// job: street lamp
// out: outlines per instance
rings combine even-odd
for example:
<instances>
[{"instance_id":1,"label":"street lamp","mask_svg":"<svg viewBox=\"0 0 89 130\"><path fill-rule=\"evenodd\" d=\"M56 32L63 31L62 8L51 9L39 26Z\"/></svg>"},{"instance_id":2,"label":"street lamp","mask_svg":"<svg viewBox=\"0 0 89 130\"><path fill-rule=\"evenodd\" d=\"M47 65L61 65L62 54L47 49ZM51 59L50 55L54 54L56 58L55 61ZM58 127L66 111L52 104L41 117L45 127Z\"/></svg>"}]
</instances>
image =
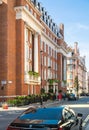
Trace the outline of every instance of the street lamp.
<instances>
[{"instance_id":1,"label":"street lamp","mask_svg":"<svg viewBox=\"0 0 89 130\"><path fill-rule=\"evenodd\" d=\"M77 98L79 98L79 92L78 94L79 90L79 76L78 69L79 65L78 60L77 58Z\"/></svg>"},{"instance_id":2,"label":"street lamp","mask_svg":"<svg viewBox=\"0 0 89 130\"><path fill-rule=\"evenodd\" d=\"M40 56L41 60L40 58L41 64L41 84L40 93L42 93L42 55L43 51L41 49L40 54L41 58ZM40 104L42 107L43 103L43 97L41 95L40 100Z\"/></svg>"},{"instance_id":3,"label":"street lamp","mask_svg":"<svg viewBox=\"0 0 89 130\"><path fill-rule=\"evenodd\" d=\"M41 64L41 88L40 93L42 90L42 55L43 51L41 49L40 53L41 59L40 58Z\"/></svg>"},{"instance_id":4,"label":"street lamp","mask_svg":"<svg viewBox=\"0 0 89 130\"><path fill-rule=\"evenodd\" d=\"M51 80L51 66L48 66L48 79ZM48 88L50 85L49 83L49 85Z\"/></svg>"}]
</instances>

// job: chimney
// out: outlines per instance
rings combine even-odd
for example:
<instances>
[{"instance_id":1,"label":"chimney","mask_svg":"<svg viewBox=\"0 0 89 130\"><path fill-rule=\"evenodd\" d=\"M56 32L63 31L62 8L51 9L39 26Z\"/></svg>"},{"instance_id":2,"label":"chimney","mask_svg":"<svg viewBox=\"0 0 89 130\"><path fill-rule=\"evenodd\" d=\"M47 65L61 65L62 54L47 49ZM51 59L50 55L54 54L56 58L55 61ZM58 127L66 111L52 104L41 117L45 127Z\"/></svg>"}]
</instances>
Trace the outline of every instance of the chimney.
<instances>
[{"instance_id":1,"label":"chimney","mask_svg":"<svg viewBox=\"0 0 89 130\"><path fill-rule=\"evenodd\" d=\"M76 55L78 52L78 43L76 41L74 44L74 51Z\"/></svg>"},{"instance_id":2,"label":"chimney","mask_svg":"<svg viewBox=\"0 0 89 130\"><path fill-rule=\"evenodd\" d=\"M60 33L63 37L64 40L64 24L61 23L59 29L60 29Z\"/></svg>"}]
</instances>

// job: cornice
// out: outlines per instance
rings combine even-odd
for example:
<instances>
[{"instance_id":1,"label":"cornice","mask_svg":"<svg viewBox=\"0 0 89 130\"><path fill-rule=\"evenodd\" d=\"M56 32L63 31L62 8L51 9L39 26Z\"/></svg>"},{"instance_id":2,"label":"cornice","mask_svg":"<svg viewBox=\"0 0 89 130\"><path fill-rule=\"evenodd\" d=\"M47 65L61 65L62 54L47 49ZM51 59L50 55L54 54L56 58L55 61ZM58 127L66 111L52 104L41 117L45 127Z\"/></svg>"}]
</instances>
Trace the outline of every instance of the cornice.
<instances>
[{"instance_id":1,"label":"cornice","mask_svg":"<svg viewBox=\"0 0 89 130\"><path fill-rule=\"evenodd\" d=\"M43 30L42 32L43 36L47 38L45 39L47 39L56 47L58 47L57 43L54 42Z\"/></svg>"},{"instance_id":2,"label":"cornice","mask_svg":"<svg viewBox=\"0 0 89 130\"><path fill-rule=\"evenodd\" d=\"M35 10L38 15L41 16L41 12L36 8L38 7L35 7L33 3L32 4L31 0L26 0L26 2L30 5L33 10Z\"/></svg>"},{"instance_id":3,"label":"cornice","mask_svg":"<svg viewBox=\"0 0 89 130\"><path fill-rule=\"evenodd\" d=\"M14 9L16 12L16 19L19 20L17 19L21 19L26 23L28 24L26 25L32 26L32 27L34 30L39 32L40 34L42 29L43 31L44 28L40 22L35 18L36 17L32 15L30 11L27 10L25 6L18 6L20 7L15 7Z\"/></svg>"}]
</instances>

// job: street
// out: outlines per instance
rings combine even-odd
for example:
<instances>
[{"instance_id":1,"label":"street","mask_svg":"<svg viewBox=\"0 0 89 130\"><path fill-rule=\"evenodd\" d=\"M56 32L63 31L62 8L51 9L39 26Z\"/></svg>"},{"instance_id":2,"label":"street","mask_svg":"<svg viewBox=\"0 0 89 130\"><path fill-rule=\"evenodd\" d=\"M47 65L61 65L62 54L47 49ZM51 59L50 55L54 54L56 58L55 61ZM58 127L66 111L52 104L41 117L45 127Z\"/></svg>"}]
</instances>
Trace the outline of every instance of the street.
<instances>
[{"instance_id":1,"label":"street","mask_svg":"<svg viewBox=\"0 0 89 130\"><path fill-rule=\"evenodd\" d=\"M81 97L79 100L75 101L63 101L62 105L63 103L63 105L67 105L73 109L78 113L82 113L83 115L83 127L86 128L87 121L88 123L89 121L88 119L89 115L88 117L89 113L89 108L88 110L89 106L89 97ZM0 130L6 130L7 127L10 122L14 119L23 111L28 107L21 107L23 108L20 107L18 108L14 108L12 109L8 108L8 110L4 110L0 109ZM44 103L45 106L45 103L47 107L54 106L58 106L59 105L58 101L52 101L54 102L50 102ZM36 105L40 105L38 104L33 104Z\"/></svg>"}]
</instances>

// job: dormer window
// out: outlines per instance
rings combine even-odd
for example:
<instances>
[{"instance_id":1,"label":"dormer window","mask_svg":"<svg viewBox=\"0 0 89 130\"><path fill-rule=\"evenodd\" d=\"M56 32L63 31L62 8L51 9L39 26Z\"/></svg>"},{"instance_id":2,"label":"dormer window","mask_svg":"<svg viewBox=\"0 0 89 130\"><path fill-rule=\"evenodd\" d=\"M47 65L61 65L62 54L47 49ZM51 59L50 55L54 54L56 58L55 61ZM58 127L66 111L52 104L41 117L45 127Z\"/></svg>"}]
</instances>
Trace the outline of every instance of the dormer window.
<instances>
[{"instance_id":1,"label":"dormer window","mask_svg":"<svg viewBox=\"0 0 89 130\"><path fill-rule=\"evenodd\" d=\"M34 0L31 0L32 3L34 3Z\"/></svg>"},{"instance_id":2,"label":"dormer window","mask_svg":"<svg viewBox=\"0 0 89 130\"><path fill-rule=\"evenodd\" d=\"M37 0L34 0L34 5L37 6L38 2Z\"/></svg>"},{"instance_id":3,"label":"dormer window","mask_svg":"<svg viewBox=\"0 0 89 130\"><path fill-rule=\"evenodd\" d=\"M71 54L73 57L74 53L74 52L72 52Z\"/></svg>"},{"instance_id":4,"label":"dormer window","mask_svg":"<svg viewBox=\"0 0 89 130\"><path fill-rule=\"evenodd\" d=\"M38 8L40 12L41 10L41 4L42 3L38 2Z\"/></svg>"},{"instance_id":5,"label":"dormer window","mask_svg":"<svg viewBox=\"0 0 89 130\"><path fill-rule=\"evenodd\" d=\"M42 18L44 22L44 14L42 17Z\"/></svg>"},{"instance_id":6,"label":"dormer window","mask_svg":"<svg viewBox=\"0 0 89 130\"><path fill-rule=\"evenodd\" d=\"M42 11L44 14L44 7L42 7Z\"/></svg>"},{"instance_id":7,"label":"dormer window","mask_svg":"<svg viewBox=\"0 0 89 130\"><path fill-rule=\"evenodd\" d=\"M48 26L48 19L46 17L46 23Z\"/></svg>"},{"instance_id":8,"label":"dormer window","mask_svg":"<svg viewBox=\"0 0 89 130\"><path fill-rule=\"evenodd\" d=\"M33 14L33 10L31 8L31 14Z\"/></svg>"},{"instance_id":9,"label":"dormer window","mask_svg":"<svg viewBox=\"0 0 89 130\"><path fill-rule=\"evenodd\" d=\"M34 13L35 19L37 17L36 13Z\"/></svg>"},{"instance_id":10,"label":"dormer window","mask_svg":"<svg viewBox=\"0 0 89 130\"><path fill-rule=\"evenodd\" d=\"M45 15L47 16L47 11L45 11Z\"/></svg>"},{"instance_id":11,"label":"dormer window","mask_svg":"<svg viewBox=\"0 0 89 130\"><path fill-rule=\"evenodd\" d=\"M35 5L33 6L37 6L37 2L38 4L37 0L31 0L31 2Z\"/></svg>"},{"instance_id":12,"label":"dormer window","mask_svg":"<svg viewBox=\"0 0 89 130\"><path fill-rule=\"evenodd\" d=\"M49 22L49 27L50 29L51 25Z\"/></svg>"},{"instance_id":13,"label":"dormer window","mask_svg":"<svg viewBox=\"0 0 89 130\"><path fill-rule=\"evenodd\" d=\"M28 11L29 9L29 5L27 3L25 6Z\"/></svg>"}]
</instances>

